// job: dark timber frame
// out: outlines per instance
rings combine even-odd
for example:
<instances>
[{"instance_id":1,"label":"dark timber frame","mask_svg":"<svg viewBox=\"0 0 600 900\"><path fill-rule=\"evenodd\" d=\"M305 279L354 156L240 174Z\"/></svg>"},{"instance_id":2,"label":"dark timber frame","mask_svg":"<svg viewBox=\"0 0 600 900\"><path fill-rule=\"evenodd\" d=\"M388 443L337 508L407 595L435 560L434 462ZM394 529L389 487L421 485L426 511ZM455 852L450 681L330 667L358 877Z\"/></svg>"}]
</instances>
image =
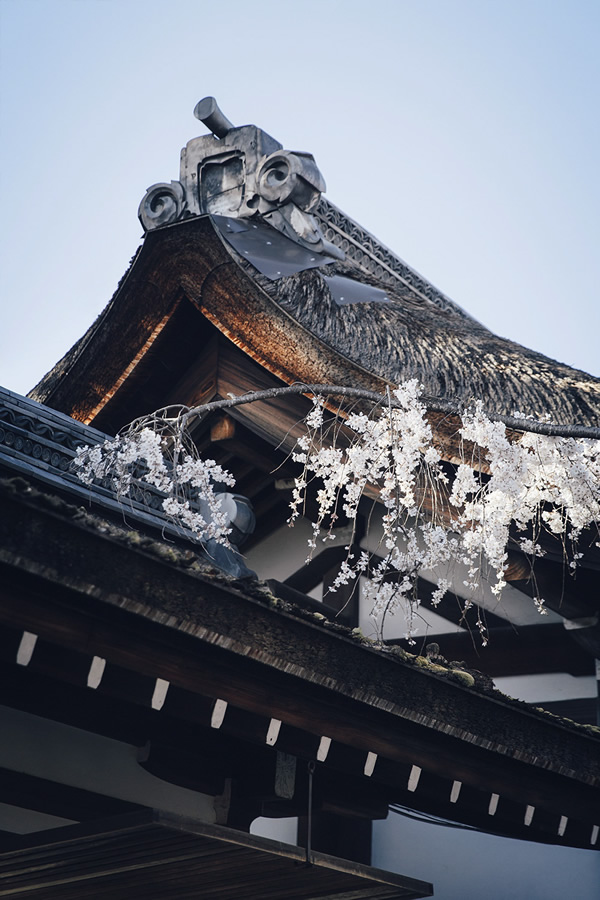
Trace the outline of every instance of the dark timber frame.
<instances>
[{"instance_id":1,"label":"dark timber frame","mask_svg":"<svg viewBox=\"0 0 600 900\"><path fill-rule=\"evenodd\" d=\"M472 690L363 644L338 627L323 628L308 612L298 614L264 590L189 569L189 554L150 540L143 550L124 531L100 529L64 502L11 482L5 485L1 510L2 566L0 619L4 634L3 657L13 677L3 685L4 702L36 712L52 709L59 719L104 732L129 728L128 740L149 745L147 765L155 774L178 773L179 782L218 794L226 777L233 783L230 823L243 828L262 810L275 815L296 815L306 810L304 768L298 765L294 794L279 796L275 787L284 755L318 761L323 737L331 742L315 773L316 808L372 818L385 817L389 803L397 803L516 837L588 847L600 804L600 743L589 729L577 728L501 696ZM14 665L22 630L38 634L38 644L27 667ZM107 660L106 672L97 691L86 688L86 676L94 655ZM156 678L169 681L169 693L160 713L149 707ZM218 730L210 725L216 700L226 701L228 710ZM207 765L198 767L197 750L201 745ZM499 798L491 816L490 797ZM562 836L558 832L563 818L568 820ZM536 811L526 824L528 807Z\"/></svg>"}]
</instances>

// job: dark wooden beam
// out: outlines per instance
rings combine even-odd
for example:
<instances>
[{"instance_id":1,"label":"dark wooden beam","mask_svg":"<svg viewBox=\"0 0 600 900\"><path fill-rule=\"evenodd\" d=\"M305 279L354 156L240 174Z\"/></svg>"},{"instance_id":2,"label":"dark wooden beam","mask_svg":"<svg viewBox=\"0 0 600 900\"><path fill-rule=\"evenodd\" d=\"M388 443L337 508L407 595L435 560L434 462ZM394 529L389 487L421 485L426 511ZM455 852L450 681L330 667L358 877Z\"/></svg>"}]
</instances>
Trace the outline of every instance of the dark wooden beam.
<instances>
[{"instance_id":1,"label":"dark wooden beam","mask_svg":"<svg viewBox=\"0 0 600 900\"><path fill-rule=\"evenodd\" d=\"M0 768L0 795L2 802L22 808L77 821L86 821L112 815L118 815L141 809L139 805L90 791L7 769Z\"/></svg>"},{"instance_id":2,"label":"dark wooden beam","mask_svg":"<svg viewBox=\"0 0 600 900\"><path fill-rule=\"evenodd\" d=\"M471 786L565 815L594 822L598 771L597 740L499 696L488 697L455 684L306 621L284 614L267 600L254 597L249 585L237 590L175 564L176 554L154 556L136 549L112 535L84 526L59 506L36 501L32 492L25 497L6 494L0 512L4 545L0 619L13 627L36 631L40 638L74 650L85 646L87 652L144 675L158 677L205 698L219 698L248 713L271 718L350 747L365 758L368 752L390 763L400 783L412 765ZM500 739L510 733L510 743Z\"/></svg>"},{"instance_id":3,"label":"dark wooden beam","mask_svg":"<svg viewBox=\"0 0 600 900\"><path fill-rule=\"evenodd\" d=\"M143 362L134 366L124 378L117 379L115 384L108 391L110 398L98 412L94 421L94 426L110 434L115 433L141 414L150 413L165 404L165 398L175 391L175 387L209 343L214 330L200 314L195 307L179 294L178 298L166 324L154 322L154 331L149 329L146 348L143 352ZM181 394L175 402L184 403L185 399ZM156 334L157 325L161 330Z\"/></svg>"},{"instance_id":4,"label":"dark wooden beam","mask_svg":"<svg viewBox=\"0 0 600 900\"><path fill-rule=\"evenodd\" d=\"M280 452L270 444L256 435L249 429L229 415L220 415L211 427L210 437L212 445L217 444L221 450L239 457L259 471L271 475L273 479L291 477L296 474L297 467L287 461L287 455Z\"/></svg>"},{"instance_id":5,"label":"dark wooden beam","mask_svg":"<svg viewBox=\"0 0 600 900\"><path fill-rule=\"evenodd\" d=\"M432 603L432 597L438 586L420 577L417 580L417 595L422 605L456 625L469 629L472 629L478 633L476 623L479 616L488 630L506 627L506 620L475 603L465 612L465 600L450 591L443 597L439 603Z\"/></svg>"},{"instance_id":6,"label":"dark wooden beam","mask_svg":"<svg viewBox=\"0 0 600 900\"><path fill-rule=\"evenodd\" d=\"M517 799L536 793L536 805L543 805L539 798L544 795L546 803L557 804L565 815L593 816L590 806L593 790L580 788L568 779L561 789L561 778L552 778L547 771L535 772L524 766L521 776L517 774L523 764L505 756L495 765L491 756L474 745L457 741L449 733L420 735L420 728L409 721L403 722L400 740L397 722L390 731L385 724L387 715L374 709L368 714L339 694L329 701L305 684L299 692L294 680L280 672L277 684L258 671L240 670L224 659L217 648L205 648L201 659L195 651L189 652L164 645L159 649L141 633L139 637L122 623L116 632L97 623L90 632L90 619L84 625L90 651L119 664L119 660L137 661L136 666L181 685L183 675L188 686L196 692L222 697L241 709L269 715L359 748L367 749L409 767L415 759L424 767L445 777L453 775L458 779L507 796L515 794ZM440 703L447 704L443 696L450 685L436 679L434 694L428 700L419 686L419 706L430 711ZM52 631L63 644L66 636L63 626L48 619L48 595L42 605L46 611L46 621L41 621L41 611L34 613L34 621L39 621L44 632ZM477 718L480 732L482 710L477 710L480 698L471 693L467 706L461 712L464 728L467 709ZM71 609L67 619L76 646L81 645L81 633L75 610ZM404 699L408 699L407 678L413 671L408 669L402 676ZM28 604L22 595L19 600L20 615L28 615ZM498 731L500 708L495 708L493 718L493 732ZM363 665L361 685L368 683L367 671ZM328 668L331 676L334 658L329 655ZM314 666L316 648L312 646L310 656ZM562 733L560 737L562 746L569 733ZM518 741L513 729L513 750ZM544 740L546 750L551 731ZM552 725L541 720L540 725Z\"/></svg>"},{"instance_id":7,"label":"dark wooden beam","mask_svg":"<svg viewBox=\"0 0 600 900\"><path fill-rule=\"evenodd\" d=\"M478 618L480 618L488 630L506 627L506 620L474 603L465 611L465 600L454 593L450 590L439 602L433 603L432 598L438 586L423 578L418 576L416 586L417 596L422 605L456 625L475 630ZM379 555L374 553L370 556L372 568L383 562L383 558ZM386 579L392 581L400 575L391 571Z\"/></svg>"},{"instance_id":8,"label":"dark wooden beam","mask_svg":"<svg viewBox=\"0 0 600 900\"><path fill-rule=\"evenodd\" d=\"M310 562L300 568L285 579L285 584L296 591L307 593L313 589L322 582L325 576L334 566L338 568L347 557L348 551L344 546L334 546L323 550L312 558Z\"/></svg>"},{"instance_id":9,"label":"dark wooden beam","mask_svg":"<svg viewBox=\"0 0 600 900\"><path fill-rule=\"evenodd\" d=\"M542 558L536 559L533 568L527 559L511 553L507 579L511 586L530 597L542 597L547 607L568 619L577 619L595 616L600 610L600 572L591 569L579 568L572 573L565 562L558 562Z\"/></svg>"},{"instance_id":10,"label":"dark wooden beam","mask_svg":"<svg viewBox=\"0 0 600 900\"><path fill-rule=\"evenodd\" d=\"M290 514L289 506L270 482L252 498L252 505L256 518L256 527L254 532L247 540L245 546L249 549L286 524Z\"/></svg>"}]
</instances>

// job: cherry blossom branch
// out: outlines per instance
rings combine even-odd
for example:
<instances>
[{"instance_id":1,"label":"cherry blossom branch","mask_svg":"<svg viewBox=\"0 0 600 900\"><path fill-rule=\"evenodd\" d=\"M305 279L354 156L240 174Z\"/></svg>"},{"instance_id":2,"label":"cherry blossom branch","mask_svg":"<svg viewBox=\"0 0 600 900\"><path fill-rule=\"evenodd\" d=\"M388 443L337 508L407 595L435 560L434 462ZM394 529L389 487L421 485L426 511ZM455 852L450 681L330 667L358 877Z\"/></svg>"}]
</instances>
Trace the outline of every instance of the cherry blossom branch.
<instances>
[{"instance_id":1,"label":"cherry blossom branch","mask_svg":"<svg viewBox=\"0 0 600 900\"><path fill-rule=\"evenodd\" d=\"M232 396L195 407L178 407L182 410L178 417L185 422L191 418L218 410L227 409L251 402L267 400L285 396L306 394L331 395L360 399L379 405L384 402L394 409L401 409L401 404L394 397L381 393L364 389L330 384L312 384L296 383L292 385L251 392L237 397ZM499 422L512 430L554 437L600 439L600 427L571 424L565 425L543 422L497 413L486 413L491 422ZM465 410L465 406L456 401L430 397L422 395L421 399L428 411L461 417Z\"/></svg>"},{"instance_id":2,"label":"cherry blossom branch","mask_svg":"<svg viewBox=\"0 0 600 900\"><path fill-rule=\"evenodd\" d=\"M413 641L420 600L417 591L418 572L429 571L438 583L432 601L438 604L457 578L467 592L465 611L475 602L484 580L498 601L506 584L508 541L518 540L521 550L533 558L544 554L538 540L543 531L560 539L569 570L574 570L581 556L577 541L587 528L592 541L600 539L600 428L539 422L517 416L487 416L480 400L463 409L457 402L424 397L414 378L383 394L359 388L327 384L296 384L233 396L193 407L171 405L134 421L115 439L81 451L74 463L83 481L105 480L120 496L127 496L139 479L161 491L164 512L200 540L227 541L228 525L221 508L223 483L233 485L233 478L214 461L200 459L190 426L200 417L247 403L293 395L312 395L312 410L297 423L303 426L290 458L302 467L292 489L290 525L304 512L308 499L317 503L308 545L310 558L319 541L329 541L340 517L355 523L364 494L374 489L378 498L381 560L361 548L356 559L351 543L330 590L361 577L361 596L371 607L377 635L382 639L386 616L403 607L409 640ZM456 418L459 463L451 473L444 465L439 448L435 446L431 411ZM366 401L358 409L336 410L332 397ZM345 440L337 441L337 427L344 426ZM544 612L543 597L533 599L539 611ZM429 511L423 509L424 491L431 500ZM484 624L478 619L483 642L487 641Z\"/></svg>"}]
</instances>

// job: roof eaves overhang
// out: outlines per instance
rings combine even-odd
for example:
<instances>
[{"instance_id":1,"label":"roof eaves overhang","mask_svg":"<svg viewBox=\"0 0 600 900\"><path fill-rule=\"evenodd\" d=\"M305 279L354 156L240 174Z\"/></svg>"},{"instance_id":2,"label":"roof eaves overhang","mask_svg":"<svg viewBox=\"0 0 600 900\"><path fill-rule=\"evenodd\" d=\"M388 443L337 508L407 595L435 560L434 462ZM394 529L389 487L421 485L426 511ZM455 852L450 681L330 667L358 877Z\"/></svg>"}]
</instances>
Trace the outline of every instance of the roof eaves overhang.
<instances>
[{"instance_id":1,"label":"roof eaves overhang","mask_svg":"<svg viewBox=\"0 0 600 900\"><path fill-rule=\"evenodd\" d=\"M161 542L140 542L139 536L105 524L57 499L11 483L4 484L1 520L2 606L0 616L5 626L38 634L44 640L108 660L107 664L132 669L150 679L161 679L214 702L219 700L269 722L279 722L277 747L288 753L298 753L297 732L309 736L301 752L315 757L323 739L349 749L367 777L404 797L419 809L419 795L407 786L416 768L451 785L456 782L489 798L492 793L522 807L547 811L558 822L565 817L595 827L600 796L600 762L594 729L574 727L496 694L481 694L381 651L337 627L323 627L314 617L300 618L262 587L232 581L190 567L189 555ZM522 834L536 839L534 827Z\"/></svg>"},{"instance_id":2,"label":"roof eaves overhang","mask_svg":"<svg viewBox=\"0 0 600 900\"><path fill-rule=\"evenodd\" d=\"M357 372L361 381L375 389L385 382L348 360L313 336L263 291L245 271L209 216L202 216L148 233L140 251L115 295L79 348L73 348L71 360L65 365L58 364L54 380L51 373L29 394L32 398L86 422L92 421L99 408L113 396L116 384L124 382L133 364L142 366L144 355L184 294L224 334L253 359L286 383L296 381L356 384Z\"/></svg>"},{"instance_id":3,"label":"roof eaves overhang","mask_svg":"<svg viewBox=\"0 0 600 900\"><path fill-rule=\"evenodd\" d=\"M358 364L312 333L277 302L251 274L251 268L230 246L209 216L201 216L149 232L114 297L89 332L29 395L36 400L90 424L126 390L133 376L143 378L144 368L152 364L151 350L174 316L183 299L188 299L217 330L279 383L332 384L385 392L387 381ZM456 461L460 457L455 448L458 419L452 416L433 413L429 415L447 459ZM276 440L286 439L286 428Z\"/></svg>"},{"instance_id":4,"label":"roof eaves overhang","mask_svg":"<svg viewBox=\"0 0 600 900\"><path fill-rule=\"evenodd\" d=\"M429 883L312 851L308 859L302 848L154 810L149 810L85 826L71 826L20 840L20 847L0 854L0 896L19 895L47 900L81 900L143 896L166 900L214 900L225 897L251 900L257 897L279 900L313 900L317 897L332 900L403 900L432 896L434 888Z\"/></svg>"}]
</instances>

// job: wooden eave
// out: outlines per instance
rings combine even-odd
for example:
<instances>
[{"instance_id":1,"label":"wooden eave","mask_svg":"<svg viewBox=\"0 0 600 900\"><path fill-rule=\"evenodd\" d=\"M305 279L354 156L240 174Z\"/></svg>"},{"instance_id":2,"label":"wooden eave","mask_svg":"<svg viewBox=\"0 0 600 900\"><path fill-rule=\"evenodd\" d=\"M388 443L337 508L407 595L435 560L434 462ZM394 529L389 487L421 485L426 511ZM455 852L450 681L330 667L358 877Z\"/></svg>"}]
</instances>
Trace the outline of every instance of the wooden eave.
<instances>
[{"instance_id":1,"label":"wooden eave","mask_svg":"<svg viewBox=\"0 0 600 900\"><path fill-rule=\"evenodd\" d=\"M250 900L384 900L407 900L431 896L434 888L429 883L312 851L308 862L302 848L177 816L151 810L86 826L74 826L22 839L20 848L0 854L0 897L22 896L34 900L94 900L128 900L133 896L153 900Z\"/></svg>"},{"instance_id":2,"label":"wooden eave","mask_svg":"<svg viewBox=\"0 0 600 900\"><path fill-rule=\"evenodd\" d=\"M317 269L272 281L261 275L231 248L208 217L197 217L148 233L130 269L108 307L80 341L31 393L36 399L104 429L97 417L111 407L129 407L134 416L167 402L196 402L207 398L187 377L204 351L202 324L210 323L262 369L280 382L335 383L381 391L388 384L415 377L425 385L425 395L444 397L468 404L480 396L491 411L511 413L515 407L551 417L555 421L595 425L600 407L600 380L501 338L469 319L420 300L408 292L388 286L389 303L336 304ZM431 418L448 458L456 457L456 421L431 413ZM360 281L365 276L349 262L324 267L328 275L335 271ZM145 386L154 379L161 381L162 389L147 393ZM194 319L184 311L188 303L202 314Z\"/></svg>"},{"instance_id":3,"label":"wooden eave","mask_svg":"<svg viewBox=\"0 0 600 900\"><path fill-rule=\"evenodd\" d=\"M285 383L298 381L352 384L368 382L375 389L383 385L383 381L368 374L313 337L262 290L234 259L209 217L198 217L174 226L147 233L140 252L111 302L90 331L72 351L73 357L55 380L50 372L31 394L33 398L90 424L137 368L144 365L144 359L185 297L234 344L261 366Z\"/></svg>"},{"instance_id":4,"label":"wooden eave","mask_svg":"<svg viewBox=\"0 0 600 900\"><path fill-rule=\"evenodd\" d=\"M332 346L316 337L272 298L235 258L209 217L200 217L148 233L127 275L104 312L75 347L32 391L30 397L102 430L115 431L136 416L170 403L194 405L235 392L294 383L330 383L384 392L387 382L336 351ZM240 407L234 414L277 446L282 442L289 450L294 438L293 427L308 408L305 403L288 398ZM234 347L246 356L246 364L238 358L233 366L238 377L232 379L209 371L209 362L215 351L208 322L230 343L230 349L221 343L221 354L235 360ZM452 458L457 423L451 417L430 414L439 438ZM145 387L153 380L161 385L149 393ZM191 315L189 304L202 315Z\"/></svg>"},{"instance_id":5,"label":"wooden eave","mask_svg":"<svg viewBox=\"0 0 600 900\"><path fill-rule=\"evenodd\" d=\"M574 727L498 695L479 693L373 648L342 630L324 627L311 617L301 618L258 585L242 584L191 567L189 553L112 528L57 499L10 483L4 487L0 516L1 546L0 617L7 636L27 631L37 634L41 646L62 648L58 658L54 655L52 675L85 688L86 661L98 655L119 671L134 673L149 683L146 691L135 690L127 702L147 707L157 677L197 702L183 703L183 718L191 716L209 735L212 709L217 699L228 702L228 712L219 731L268 751L266 737L271 721L281 722L275 748L305 760L315 759L323 737L331 739L331 749L321 767L324 792L329 778L344 776L379 798L519 837L587 847L600 810L600 744L593 730ZM488 810L492 793L501 798L492 820ZM461 786L458 802L450 802L451 789L457 781ZM369 754L376 756L372 774L364 774ZM526 807L536 808L532 823L524 824ZM421 772L416 789L409 787L416 768ZM557 836L562 817L569 819L564 835ZM67 661L77 658L76 675ZM30 666L35 672L35 651Z\"/></svg>"}]
</instances>

